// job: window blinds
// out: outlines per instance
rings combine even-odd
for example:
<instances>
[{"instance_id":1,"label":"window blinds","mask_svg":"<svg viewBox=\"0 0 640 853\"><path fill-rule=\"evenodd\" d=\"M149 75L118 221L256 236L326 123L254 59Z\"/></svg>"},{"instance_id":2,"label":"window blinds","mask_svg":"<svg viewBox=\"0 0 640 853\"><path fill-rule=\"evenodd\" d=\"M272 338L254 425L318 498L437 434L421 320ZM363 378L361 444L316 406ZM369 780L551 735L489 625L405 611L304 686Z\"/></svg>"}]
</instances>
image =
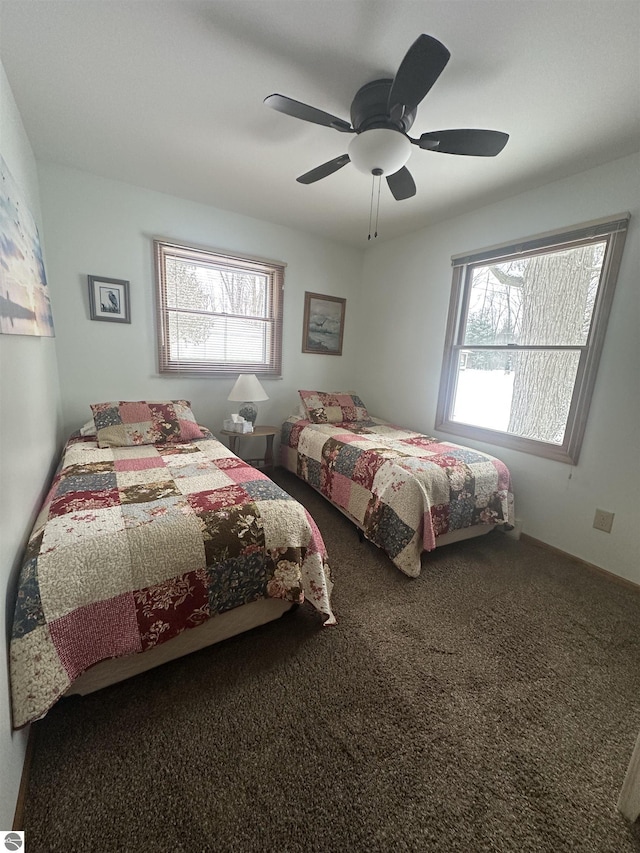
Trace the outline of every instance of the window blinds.
<instances>
[{"instance_id":1,"label":"window blinds","mask_svg":"<svg viewBox=\"0 0 640 853\"><path fill-rule=\"evenodd\" d=\"M160 373L174 372L215 375L234 374L245 372L276 376L281 375L284 264L263 260L228 255L155 239L157 286L157 325Z\"/></svg>"},{"instance_id":2,"label":"window blinds","mask_svg":"<svg viewBox=\"0 0 640 853\"><path fill-rule=\"evenodd\" d=\"M614 217L610 217L585 223L574 228L554 230L517 242L489 247L475 252L455 255L451 259L453 267L460 267L485 261L493 261L519 254L530 254L551 247L558 249L562 247L598 239L604 236L626 231L630 217L630 213L622 213Z\"/></svg>"}]
</instances>

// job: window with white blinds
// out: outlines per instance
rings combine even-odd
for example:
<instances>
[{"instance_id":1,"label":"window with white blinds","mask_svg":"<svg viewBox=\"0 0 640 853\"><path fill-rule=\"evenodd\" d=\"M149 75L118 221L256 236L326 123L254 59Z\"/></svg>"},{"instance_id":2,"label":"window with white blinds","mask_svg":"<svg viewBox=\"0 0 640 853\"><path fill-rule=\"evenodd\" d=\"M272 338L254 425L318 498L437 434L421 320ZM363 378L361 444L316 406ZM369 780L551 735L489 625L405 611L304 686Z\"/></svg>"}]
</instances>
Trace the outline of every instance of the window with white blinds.
<instances>
[{"instance_id":1,"label":"window with white blinds","mask_svg":"<svg viewBox=\"0 0 640 853\"><path fill-rule=\"evenodd\" d=\"M284 264L234 256L155 239L159 364L160 373L185 373L205 375L223 375L247 372L259 375L281 376L282 330L282 311L284 280Z\"/></svg>"}]
</instances>

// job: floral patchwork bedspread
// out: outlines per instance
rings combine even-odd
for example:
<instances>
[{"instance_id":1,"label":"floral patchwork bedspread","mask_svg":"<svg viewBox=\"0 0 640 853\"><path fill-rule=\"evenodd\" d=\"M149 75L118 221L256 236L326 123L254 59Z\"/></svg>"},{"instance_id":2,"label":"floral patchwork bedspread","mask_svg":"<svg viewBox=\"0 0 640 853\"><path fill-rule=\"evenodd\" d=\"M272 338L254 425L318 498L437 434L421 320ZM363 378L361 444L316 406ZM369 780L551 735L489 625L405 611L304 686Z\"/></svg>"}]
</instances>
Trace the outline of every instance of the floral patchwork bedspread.
<instances>
[{"instance_id":1,"label":"floral patchwork bedspread","mask_svg":"<svg viewBox=\"0 0 640 853\"><path fill-rule=\"evenodd\" d=\"M13 720L14 728L41 718L82 672L100 660L142 652L219 613L263 597L309 602L327 617L325 624L335 623L330 604L332 581L323 540L309 513L265 475L241 460L211 435L185 443L99 449L94 438L75 434L68 441L58 470L31 534L20 576L10 650Z\"/></svg>"},{"instance_id":2,"label":"floral patchwork bedspread","mask_svg":"<svg viewBox=\"0 0 640 853\"><path fill-rule=\"evenodd\" d=\"M380 419L332 424L316 424L297 416L292 416L283 424L281 436L281 459L283 465L311 485L355 520L369 539L384 550L401 572L414 577L420 574L422 552L433 550L439 535L477 524L513 523L514 513L510 474L503 462L489 455L386 423Z\"/></svg>"}]
</instances>

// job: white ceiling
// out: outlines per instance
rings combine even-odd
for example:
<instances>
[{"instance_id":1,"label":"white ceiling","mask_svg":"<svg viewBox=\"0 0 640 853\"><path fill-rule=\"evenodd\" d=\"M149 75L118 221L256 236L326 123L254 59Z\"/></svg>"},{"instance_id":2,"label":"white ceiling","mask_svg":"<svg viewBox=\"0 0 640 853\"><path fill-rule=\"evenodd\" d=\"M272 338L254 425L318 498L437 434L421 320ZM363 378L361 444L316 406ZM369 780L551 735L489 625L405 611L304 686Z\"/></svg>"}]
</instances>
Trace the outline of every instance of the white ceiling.
<instances>
[{"instance_id":1,"label":"white ceiling","mask_svg":"<svg viewBox=\"0 0 640 853\"><path fill-rule=\"evenodd\" d=\"M372 181L350 165L311 186L297 183L295 177L345 152L351 136L270 110L262 102L271 93L281 93L348 120L351 101L359 86L382 76L392 77L409 46L423 32L438 38L452 53L447 67L421 104L409 135L455 127L481 127L509 132L511 141L496 158L460 157L413 149L408 165L419 190L414 198L396 202L383 182L380 209L380 241L640 150L640 0L339 0L171 0L65 0L1 1L0 8L1 58L36 157L366 247Z\"/></svg>"}]
</instances>

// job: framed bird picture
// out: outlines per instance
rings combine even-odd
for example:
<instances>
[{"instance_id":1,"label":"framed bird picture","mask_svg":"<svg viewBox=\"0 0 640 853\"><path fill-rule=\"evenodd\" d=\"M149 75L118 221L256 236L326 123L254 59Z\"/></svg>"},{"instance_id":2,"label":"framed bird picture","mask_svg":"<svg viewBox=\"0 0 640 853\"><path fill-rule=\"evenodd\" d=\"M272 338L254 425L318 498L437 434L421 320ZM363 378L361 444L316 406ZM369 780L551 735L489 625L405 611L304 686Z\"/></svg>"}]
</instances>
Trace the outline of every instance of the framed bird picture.
<instances>
[{"instance_id":1,"label":"framed bird picture","mask_svg":"<svg viewBox=\"0 0 640 853\"><path fill-rule=\"evenodd\" d=\"M90 318L96 320L125 323L131 323L129 295L129 285L128 281L88 275Z\"/></svg>"}]
</instances>

